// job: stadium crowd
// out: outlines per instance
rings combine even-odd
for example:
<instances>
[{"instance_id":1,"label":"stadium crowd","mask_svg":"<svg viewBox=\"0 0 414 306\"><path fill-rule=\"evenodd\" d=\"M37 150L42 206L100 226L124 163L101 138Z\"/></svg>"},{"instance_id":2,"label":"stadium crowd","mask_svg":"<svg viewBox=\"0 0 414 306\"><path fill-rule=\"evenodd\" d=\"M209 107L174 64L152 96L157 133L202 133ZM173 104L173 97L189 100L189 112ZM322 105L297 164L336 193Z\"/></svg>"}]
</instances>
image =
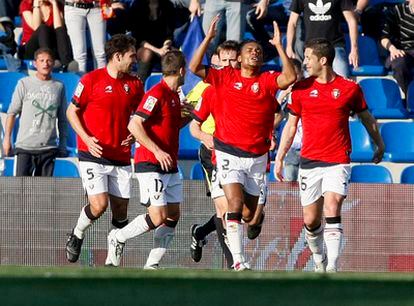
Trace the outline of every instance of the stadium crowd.
<instances>
[{"instance_id":1,"label":"stadium crowd","mask_svg":"<svg viewBox=\"0 0 414 306\"><path fill-rule=\"evenodd\" d=\"M376 121L369 111L361 86L349 79L362 63L360 36L371 37L381 49L380 55L383 65L390 70L405 98L414 74L414 0L399 3L341 0L246 1L242 0L70 0L9 0L0 2L0 45L3 58L10 55L22 60L32 60L36 73L20 80L14 91L2 136L0 162L6 156L16 155L16 176L52 176L55 157L67 156L67 119L77 135L77 155L81 177L88 196L88 204L83 207L66 244L66 256L71 263L78 260L87 229L111 206L113 227L108 236L108 253L105 264L119 267L126 241L149 231L154 230L154 244L144 268L157 269L173 238L180 215L179 203L183 201L181 177L178 172L179 129L189 123L191 134L201 142L200 158L205 174L207 193L214 201L216 212L206 224L192 226L190 248L192 260L200 262L207 235L216 230L229 268L239 271L250 269L243 248L243 224L247 224L249 240L258 237L265 219L266 177L276 145L275 131L286 117L275 162L275 176L280 180L298 180L307 242L313 254L316 272L336 272L342 238L341 207L349 187L351 142L348 124L350 113L360 119L374 143L372 163L381 162L385 148ZM190 57L179 51L191 22L200 18L205 37ZM133 172L138 176L141 202L148 211L129 222L127 214ZM77 72L81 77L72 97L65 98L64 88L51 72ZM145 82L154 70L163 74L158 84L144 92ZM188 93L182 88L190 72L199 79ZM19 133L14 143L13 132L16 116L20 117ZM21 35L15 38L16 19L17 14L21 19ZM133 164L131 168L131 144L137 142ZM204 57L212 64L204 65ZM0 163L0 173L4 168L4 163ZM72 102L66 107L66 98Z\"/></svg>"}]
</instances>

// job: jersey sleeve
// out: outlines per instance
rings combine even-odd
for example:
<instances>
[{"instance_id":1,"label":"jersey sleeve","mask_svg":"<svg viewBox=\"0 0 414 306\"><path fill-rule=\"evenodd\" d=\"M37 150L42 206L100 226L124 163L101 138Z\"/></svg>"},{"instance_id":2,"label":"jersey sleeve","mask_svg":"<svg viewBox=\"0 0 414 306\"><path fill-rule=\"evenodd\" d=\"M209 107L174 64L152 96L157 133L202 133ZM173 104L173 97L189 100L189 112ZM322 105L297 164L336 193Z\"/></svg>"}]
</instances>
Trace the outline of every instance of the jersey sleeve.
<instances>
[{"instance_id":1,"label":"jersey sleeve","mask_svg":"<svg viewBox=\"0 0 414 306\"><path fill-rule=\"evenodd\" d=\"M300 15L303 10L302 6L301 5L300 0L292 0L289 10L292 12L294 12Z\"/></svg>"},{"instance_id":2,"label":"jersey sleeve","mask_svg":"<svg viewBox=\"0 0 414 306\"><path fill-rule=\"evenodd\" d=\"M191 114L191 117L195 120L199 122L204 122L209 116L212 112L212 107L211 107L214 102L215 96L215 89L211 86L207 88L206 88L199 99L197 104Z\"/></svg>"},{"instance_id":3,"label":"jersey sleeve","mask_svg":"<svg viewBox=\"0 0 414 306\"><path fill-rule=\"evenodd\" d=\"M354 84L356 85L356 89L352 100L352 112L357 113L363 112L364 111L368 109L368 107L361 88L358 84Z\"/></svg>"},{"instance_id":4,"label":"jersey sleeve","mask_svg":"<svg viewBox=\"0 0 414 306\"><path fill-rule=\"evenodd\" d=\"M83 76L79 82L76 88L73 96L71 102L77 107L82 109L83 108L87 105L89 98L92 85L90 81L90 78L88 74L84 76Z\"/></svg>"},{"instance_id":5,"label":"jersey sleeve","mask_svg":"<svg viewBox=\"0 0 414 306\"><path fill-rule=\"evenodd\" d=\"M152 90L149 90L144 96L140 104L139 104L135 113L135 115L139 116L146 120L147 119L151 117L157 110L160 106L161 101L160 100L160 96L156 91Z\"/></svg>"},{"instance_id":6,"label":"jersey sleeve","mask_svg":"<svg viewBox=\"0 0 414 306\"><path fill-rule=\"evenodd\" d=\"M287 103L287 110L293 115L301 117L301 111L300 92L294 86L292 90L291 96Z\"/></svg>"},{"instance_id":7,"label":"jersey sleeve","mask_svg":"<svg viewBox=\"0 0 414 306\"><path fill-rule=\"evenodd\" d=\"M342 0L341 3L341 10L344 11L353 11L354 7L352 1L353 0Z\"/></svg>"}]
</instances>

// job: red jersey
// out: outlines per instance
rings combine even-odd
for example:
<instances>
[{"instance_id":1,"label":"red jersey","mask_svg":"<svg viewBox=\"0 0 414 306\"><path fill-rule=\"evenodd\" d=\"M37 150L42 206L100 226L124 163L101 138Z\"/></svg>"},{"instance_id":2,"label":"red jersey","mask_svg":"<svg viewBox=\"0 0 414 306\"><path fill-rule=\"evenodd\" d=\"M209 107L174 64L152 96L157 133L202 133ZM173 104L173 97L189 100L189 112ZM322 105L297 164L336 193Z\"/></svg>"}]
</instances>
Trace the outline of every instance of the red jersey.
<instances>
[{"instance_id":1,"label":"red jersey","mask_svg":"<svg viewBox=\"0 0 414 306\"><path fill-rule=\"evenodd\" d=\"M216 149L241 157L259 156L265 154L268 150L270 146L270 141L269 136L273 130L274 114L279 111L280 107L275 97L278 87L276 80L280 73L268 72L264 72L255 77L247 78L241 76L241 71L230 67L219 69L210 69L206 81L215 87L216 93L215 113L220 115L214 120L216 121L215 142Z\"/></svg>"},{"instance_id":2,"label":"red jersey","mask_svg":"<svg viewBox=\"0 0 414 306\"><path fill-rule=\"evenodd\" d=\"M145 130L148 135L161 149L170 155L173 161L173 168L170 172L177 172L178 149L179 143L179 134L181 126L181 107L178 93L170 89L163 79L162 81L150 89L145 95L138 107L135 114L145 119L144 126ZM154 154L145 147L141 145L136 149L134 159L136 172L162 172L160 165Z\"/></svg>"},{"instance_id":3,"label":"red jersey","mask_svg":"<svg viewBox=\"0 0 414 306\"><path fill-rule=\"evenodd\" d=\"M215 117L214 109L214 105L216 100L216 91L214 87L213 86L209 86L204 90L193 111L192 112L192 118L199 122L203 123L202 122L206 121L210 114L214 117Z\"/></svg>"},{"instance_id":4,"label":"red jersey","mask_svg":"<svg viewBox=\"0 0 414 306\"><path fill-rule=\"evenodd\" d=\"M318 83L313 76L295 84L292 91L292 99L287 108L294 114L301 117L303 130L303 140L301 152L301 156L307 160L316 161L320 161L328 163L350 163L351 143L349 128L349 117L351 113L360 113L368 108L361 89L359 85L338 75L332 82L325 84Z\"/></svg>"},{"instance_id":5,"label":"red jersey","mask_svg":"<svg viewBox=\"0 0 414 306\"><path fill-rule=\"evenodd\" d=\"M84 75L80 81L75 91L72 101L76 106L80 108L80 119L86 132L91 136L96 137L99 141L99 145L103 147L102 158L111 161L120 162L126 164L130 164L130 146L121 146L121 142L126 139L130 133L127 128L131 116L138 105L144 93L142 82L138 78L125 74L123 78L115 79L109 75L106 68L101 68ZM79 151L88 152L88 147L78 135L77 141Z\"/></svg>"}]
</instances>

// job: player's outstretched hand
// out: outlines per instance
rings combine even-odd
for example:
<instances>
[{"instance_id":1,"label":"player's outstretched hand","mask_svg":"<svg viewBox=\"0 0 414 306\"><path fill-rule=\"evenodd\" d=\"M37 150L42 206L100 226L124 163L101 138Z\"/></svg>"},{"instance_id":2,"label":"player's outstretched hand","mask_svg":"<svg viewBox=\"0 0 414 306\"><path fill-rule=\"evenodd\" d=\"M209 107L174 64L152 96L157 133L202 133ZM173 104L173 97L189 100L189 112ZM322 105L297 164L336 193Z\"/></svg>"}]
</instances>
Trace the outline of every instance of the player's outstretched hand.
<instances>
[{"instance_id":1,"label":"player's outstretched hand","mask_svg":"<svg viewBox=\"0 0 414 306\"><path fill-rule=\"evenodd\" d=\"M129 134L126 139L125 139L121 142L121 146L129 146L131 145L136 141L133 135L131 134Z\"/></svg>"},{"instance_id":2,"label":"player's outstretched hand","mask_svg":"<svg viewBox=\"0 0 414 306\"><path fill-rule=\"evenodd\" d=\"M274 171L274 175L275 177L278 181L283 182L285 180L282 173L283 167L283 161L276 159L275 162Z\"/></svg>"},{"instance_id":3,"label":"player's outstretched hand","mask_svg":"<svg viewBox=\"0 0 414 306\"><path fill-rule=\"evenodd\" d=\"M99 158L102 156L102 152L103 148L98 144L99 140L97 138L93 137L89 137L86 142L86 144L88 147L89 152L94 156Z\"/></svg>"},{"instance_id":4,"label":"player's outstretched hand","mask_svg":"<svg viewBox=\"0 0 414 306\"><path fill-rule=\"evenodd\" d=\"M220 19L220 14L217 14L212 20L209 28L207 32L206 37L210 38L211 39L215 37L217 32L217 26L218 22Z\"/></svg>"},{"instance_id":5,"label":"player's outstretched hand","mask_svg":"<svg viewBox=\"0 0 414 306\"><path fill-rule=\"evenodd\" d=\"M167 153L161 150L157 151L154 154L156 158L160 164L163 171L168 171L172 168L173 162L171 156Z\"/></svg>"},{"instance_id":6,"label":"player's outstretched hand","mask_svg":"<svg viewBox=\"0 0 414 306\"><path fill-rule=\"evenodd\" d=\"M281 34L280 30L276 21L273 21L274 34L273 35L272 39L268 41L273 45L276 46L278 45L280 46L282 45L281 40Z\"/></svg>"}]
</instances>

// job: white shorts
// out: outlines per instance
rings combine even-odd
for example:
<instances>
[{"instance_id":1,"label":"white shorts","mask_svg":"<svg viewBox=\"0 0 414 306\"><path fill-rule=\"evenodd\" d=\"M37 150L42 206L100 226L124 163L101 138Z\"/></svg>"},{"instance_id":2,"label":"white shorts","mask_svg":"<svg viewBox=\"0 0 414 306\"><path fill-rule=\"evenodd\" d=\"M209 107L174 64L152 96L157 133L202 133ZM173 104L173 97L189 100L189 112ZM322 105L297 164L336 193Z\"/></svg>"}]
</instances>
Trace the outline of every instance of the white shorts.
<instances>
[{"instance_id":1,"label":"white shorts","mask_svg":"<svg viewBox=\"0 0 414 306\"><path fill-rule=\"evenodd\" d=\"M217 178L217 173L215 169L212 171L211 192L211 198L214 199L225 196L224 191L221 186ZM264 205L266 204L268 188L267 185L267 178L266 175L261 186L260 193L258 201L258 205Z\"/></svg>"},{"instance_id":2,"label":"white shorts","mask_svg":"<svg viewBox=\"0 0 414 306\"><path fill-rule=\"evenodd\" d=\"M105 165L92 162L80 161L79 164L80 175L82 179L83 186L88 195L95 195L108 192L107 193L117 197L129 199L130 198L131 188L132 166L121 166Z\"/></svg>"},{"instance_id":3,"label":"white shorts","mask_svg":"<svg viewBox=\"0 0 414 306\"><path fill-rule=\"evenodd\" d=\"M318 167L311 169L299 169L299 183L301 202L302 206L306 206L315 202L327 192L332 192L346 196L348 192L351 170L351 166L348 164L340 164L338 165L323 167Z\"/></svg>"},{"instance_id":4,"label":"white shorts","mask_svg":"<svg viewBox=\"0 0 414 306\"><path fill-rule=\"evenodd\" d=\"M140 200L143 205L148 206L150 205L155 206L164 206L170 203L178 203L182 202L183 198L183 193L182 180L179 173L162 174L157 172L141 172L136 174L139 182L140 196Z\"/></svg>"},{"instance_id":5,"label":"white shorts","mask_svg":"<svg viewBox=\"0 0 414 306\"><path fill-rule=\"evenodd\" d=\"M255 196L259 196L266 172L267 158L267 154L257 157L239 157L217 150L216 151L217 169L219 181L221 185L225 185L233 183L238 183L242 184L246 193Z\"/></svg>"}]
</instances>

